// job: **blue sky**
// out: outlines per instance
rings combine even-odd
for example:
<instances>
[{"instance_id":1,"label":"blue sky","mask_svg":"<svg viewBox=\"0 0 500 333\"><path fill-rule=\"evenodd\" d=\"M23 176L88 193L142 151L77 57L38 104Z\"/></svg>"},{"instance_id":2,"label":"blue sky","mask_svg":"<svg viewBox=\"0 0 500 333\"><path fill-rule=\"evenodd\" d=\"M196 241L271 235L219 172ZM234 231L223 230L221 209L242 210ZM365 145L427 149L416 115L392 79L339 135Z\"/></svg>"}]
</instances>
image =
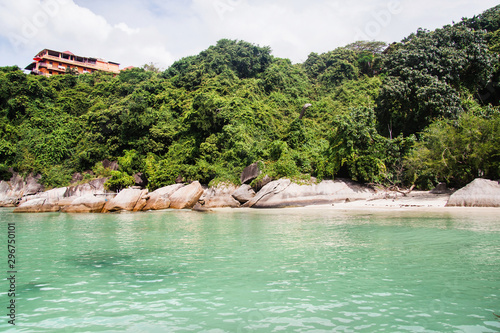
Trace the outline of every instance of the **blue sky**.
<instances>
[{"instance_id":1,"label":"blue sky","mask_svg":"<svg viewBox=\"0 0 500 333\"><path fill-rule=\"evenodd\" d=\"M294 63L305 61L310 52L322 53L350 43L358 39L379 40L387 42L399 41L421 27L431 30L459 20L463 17L472 17L498 4L498 1L428 0L413 1L403 0L353 0L349 1L331 0L161 0L0 0L0 66L17 65L23 68L30 63L34 55L45 48L63 51L68 50L78 55L96 57L120 63L122 68L128 66L140 66L151 62L162 68L167 68L172 62L185 56L194 55L214 44L221 38L240 39L263 46L270 46L275 56L291 59Z\"/></svg>"}]
</instances>

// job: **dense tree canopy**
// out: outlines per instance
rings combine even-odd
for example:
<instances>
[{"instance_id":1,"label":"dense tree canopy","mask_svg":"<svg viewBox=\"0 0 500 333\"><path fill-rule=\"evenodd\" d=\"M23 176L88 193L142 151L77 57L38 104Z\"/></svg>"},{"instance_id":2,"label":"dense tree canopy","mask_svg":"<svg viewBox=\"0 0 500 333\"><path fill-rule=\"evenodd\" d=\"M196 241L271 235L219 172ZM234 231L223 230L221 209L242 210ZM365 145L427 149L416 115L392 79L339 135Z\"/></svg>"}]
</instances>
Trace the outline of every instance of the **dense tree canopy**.
<instances>
[{"instance_id":1,"label":"dense tree canopy","mask_svg":"<svg viewBox=\"0 0 500 333\"><path fill-rule=\"evenodd\" d=\"M421 30L388 48L384 42L358 41L323 54L311 53L304 63L298 64L271 55L271 49L246 42L223 39L199 54L181 59L161 73L154 65L125 70L115 77L105 73L44 77L24 74L18 67L0 67L0 175L4 180L10 177L9 167L22 174L39 173L47 186L67 186L74 172L86 173L88 177L109 176L108 187L117 188L133 185L133 173L141 172L148 178L148 187L152 189L182 180L198 180L204 183L239 182L239 174L247 165L258 161L265 174L273 178L286 177L297 179L347 177L363 182L428 187L442 180L459 187L477 176L500 178L499 87L500 11L498 6L477 16L434 31ZM115 171L106 170L101 163L104 159L119 161L120 169ZM305 103L312 105L299 116Z\"/></svg>"},{"instance_id":2,"label":"dense tree canopy","mask_svg":"<svg viewBox=\"0 0 500 333\"><path fill-rule=\"evenodd\" d=\"M389 54L385 61L385 69L388 76L382 88L378 111L380 124L389 124L389 128L383 129L386 134L389 129L392 133L408 135L422 130L434 120L441 117L456 119L464 110L465 106L463 102L468 96L477 94L480 89L484 88L491 77L493 65L497 58L489 51L485 36L485 32L472 30L462 25L455 25L438 29L432 32L421 30L404 40L404 46Z\"/></svg>"}]
</instances>

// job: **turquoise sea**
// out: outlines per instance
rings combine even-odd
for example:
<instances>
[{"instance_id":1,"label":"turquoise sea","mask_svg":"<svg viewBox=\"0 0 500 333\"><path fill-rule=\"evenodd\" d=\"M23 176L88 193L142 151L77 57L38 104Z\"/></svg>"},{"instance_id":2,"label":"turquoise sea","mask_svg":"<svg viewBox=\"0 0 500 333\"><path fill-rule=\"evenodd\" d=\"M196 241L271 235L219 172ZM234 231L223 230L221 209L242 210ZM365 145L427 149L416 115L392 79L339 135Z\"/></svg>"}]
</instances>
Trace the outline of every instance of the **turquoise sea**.
<instances>
[{"instance_id":1,"label":"turquoise sea","mask_svg":"<svg viewBox=\"0 0 500 333\"><path fill-rule=\"evenodd\" d=\"M500 314L500 210L462 209L429 212L407 211L372 211L346 212L328 209L226 210L208 213L185 211L166 211L108 214L13 214L11 209L0 209L0 268L4 277L0 286L0 332L11 332L287 332L500 332L500 320L493 313ZM8 323L9 301L8 224L15 223L15 327Z\"/></svg>"}]
</instances>

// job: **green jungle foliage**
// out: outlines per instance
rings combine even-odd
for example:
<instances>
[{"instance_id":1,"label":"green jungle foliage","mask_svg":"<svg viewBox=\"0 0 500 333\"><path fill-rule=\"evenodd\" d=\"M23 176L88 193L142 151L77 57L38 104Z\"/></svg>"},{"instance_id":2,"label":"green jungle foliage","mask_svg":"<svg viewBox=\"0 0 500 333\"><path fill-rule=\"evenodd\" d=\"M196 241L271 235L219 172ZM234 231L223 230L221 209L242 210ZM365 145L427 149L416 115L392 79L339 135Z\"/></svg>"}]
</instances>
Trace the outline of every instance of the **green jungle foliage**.
<instances>
[{"instance_id":1,"label":"green jungle foliage","mask_svg":"<svg viewBox=\"0 0 500 333\"><path fill-rule=\"evenodd\" d=\"M273 178L287 177L295 179L347 177L361 182L427 188L444 181L454 186L462 186L476 177L500 178L500 85L500 5L477 16L433 31L420 30L401 41L388 47L382 42L359 41L322 54L311 53L304 63L292 64L290 60L274 57L270 49L245 42L223 39L199 54L181 59L162 72L152 65L126 70L115 76L104 73L45 77L25 74L17 67L0 67L0 177L10 179L9 167L22 174L41 173L42 182L49 187L68 185L73 173L93 170L93 175L110 177L107 186L118 189L135 184L133 175L139 171L147 177L149 189L153 189L176 182L196 180L206 184L225 182L239 183L239 174L249 164L259 161L264 173ZM105 170L101 163L104 159L117 160L120 167L117 171ZM302 105L312 103L301 118Z\"/></svg>"}]
</instances>

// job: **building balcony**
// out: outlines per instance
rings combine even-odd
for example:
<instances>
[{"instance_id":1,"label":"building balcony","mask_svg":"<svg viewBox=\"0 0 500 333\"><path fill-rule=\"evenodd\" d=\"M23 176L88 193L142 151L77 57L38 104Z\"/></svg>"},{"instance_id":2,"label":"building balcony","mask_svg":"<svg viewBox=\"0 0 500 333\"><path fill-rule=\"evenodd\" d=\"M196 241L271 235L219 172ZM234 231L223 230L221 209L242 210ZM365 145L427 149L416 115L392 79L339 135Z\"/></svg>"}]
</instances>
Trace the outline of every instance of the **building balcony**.
<instances>
[{"instance_id":1,"label":"building balcony","mask_svg":"<svg viewBox=\"0 0 500 333\"><path fill-rule=\"evenodd\" d=\"M49 70L52 70L60 72L64 72L66 71L66 67L62 66L51 65L50 63L42 62L40 62L38 67L41 68L45 68Z\"/></svg>"},{"instance_id":2,"label":"building balcony","mask_svg":"<svg viewBox=\"0 0 500 333\"><path fill-rule=\"evenodd\" d=\"M56 61L61 63L73 65L78 66L87 67L95 69L97 69L97 63L92 61L84 61L83 57L81 61L77 60L65 59L67 58L53 56L48 54L42 56L42 60Z\"/></svg>"}]
</instances>

